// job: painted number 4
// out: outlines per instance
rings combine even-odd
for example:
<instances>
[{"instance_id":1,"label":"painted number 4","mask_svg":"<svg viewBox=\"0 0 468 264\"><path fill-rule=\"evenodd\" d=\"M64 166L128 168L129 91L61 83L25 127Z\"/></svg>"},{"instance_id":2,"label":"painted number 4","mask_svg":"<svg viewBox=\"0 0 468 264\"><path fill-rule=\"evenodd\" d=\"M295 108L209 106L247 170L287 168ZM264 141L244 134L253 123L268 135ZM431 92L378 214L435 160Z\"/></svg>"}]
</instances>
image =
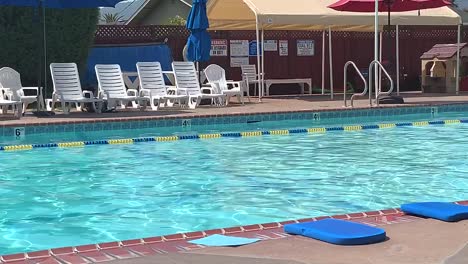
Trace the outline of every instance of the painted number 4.
<instances>
[{"instance_id":1,"label":"painted number 4","mask_svg":"<svg viewBox=\"0 0 468 264\"><path fill-rule=\"evenodd\" d=\"M313 113L313 120L316 121L320 121L320 113Z\"/></svg>"},{"instance_id":2,"label":"painted number 4","mask_svg":"<svg viewBox=\"0 0 468 264\"><path fill-rule=\"evenodd\" d=\"M189 119L186 119L182 120L182 127L191 127L191 120Z\"/></svg>"}]
</instances>

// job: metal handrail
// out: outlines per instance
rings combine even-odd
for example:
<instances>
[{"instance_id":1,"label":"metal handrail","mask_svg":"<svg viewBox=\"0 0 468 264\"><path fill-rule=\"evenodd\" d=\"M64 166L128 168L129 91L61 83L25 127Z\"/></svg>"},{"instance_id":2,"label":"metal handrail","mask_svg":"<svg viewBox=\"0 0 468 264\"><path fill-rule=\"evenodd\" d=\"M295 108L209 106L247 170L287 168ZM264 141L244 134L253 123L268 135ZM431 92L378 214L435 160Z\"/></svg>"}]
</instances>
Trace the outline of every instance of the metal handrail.
<instances>
[{"instance_id":1,"label":"metal handrail","mask_svg":"<svg viewBox=\"0 0 468 264\"><path fill-rule=\"evenodd\" d=\"M390 81L390 89L386 92L381 92L381 91L380 87L375 86L376 101L376 105L379 106L379 100L380 96L384 95L388 95L392 92L393 92L394 85L393 81L391 77L388 73L387 71L379 61L374 60L370 63L369 70L369 83L370 86L369 93L371 97L372 89L373 71L374 67L377 67L374 65L378 65Z\"/></svg>"},{"instance_id":2,"label":"metal handrail","mask_svg":"<svg viewBox=\"0 0 468 264\"><path fill-rule=\"evenodd\" d=\"M346 91L347 89L347 70L350 64L351 65L352 65L356 71L363 81L365 86L364 90L363 92L358 94L354 94L351 96L350 103L351 107L353 107L353 102L355 97L360 96L365 96L368 90L368 85L366 80L362 74L359 70L355 63L351 61L349 61L345 63L344 70L344 107L347 107Z\"/></svg>"}]
</instances>

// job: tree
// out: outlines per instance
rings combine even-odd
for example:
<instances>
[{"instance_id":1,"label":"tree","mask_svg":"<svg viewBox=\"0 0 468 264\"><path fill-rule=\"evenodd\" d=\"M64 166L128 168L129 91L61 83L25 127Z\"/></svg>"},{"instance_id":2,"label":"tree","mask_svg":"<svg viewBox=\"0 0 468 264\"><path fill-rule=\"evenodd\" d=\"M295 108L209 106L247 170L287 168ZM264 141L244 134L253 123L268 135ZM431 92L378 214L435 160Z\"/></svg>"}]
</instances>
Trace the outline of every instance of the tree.
<instances>
[{"instance_id":1,"label":"tree","mask_svg":"<svg viewBox=\"0 0 468 264\"><path fill-rule=\"evenodd\" d=\"M23 84L26 86L37 86L38 70L39 66L43 64L42 51L42 24L38 17L38 10L33 8L21 7L0 7L0 36L2 36L2 43L0 51L0 67L8 66L20 72ZM97 9L46 9L47 61L47 66L52 62L75 62L82 70L86 63L89 50L93 42L99 15L99 10ZM52 90L50 86L47 89L49 97ZM50 74L48 74L49 78L48 84L51 84L50 79Z\"/></svg>"},{"instance_id":2,"label":"tree","mask_svg":"<svg viewBox=\"0 0 468 264\"><path fill-rule=\"evenodd\" d=\"M186 20L182 17L178 15L174 16L176 17L169 18L169 21L168 21L170 25L172 25L185 26L186 24Z\"/></svg>"},{"instance_id":3,"label":"tree","mask_svg":"<svg viewBox=\"0 0 468 264\"><path fill-rule=\"evenodd\" d=\"M124 17L122 16L121 16L116 13L106 13L102 15L101 20L107 24L116 24Z\"/></svg>"}]
</instances>

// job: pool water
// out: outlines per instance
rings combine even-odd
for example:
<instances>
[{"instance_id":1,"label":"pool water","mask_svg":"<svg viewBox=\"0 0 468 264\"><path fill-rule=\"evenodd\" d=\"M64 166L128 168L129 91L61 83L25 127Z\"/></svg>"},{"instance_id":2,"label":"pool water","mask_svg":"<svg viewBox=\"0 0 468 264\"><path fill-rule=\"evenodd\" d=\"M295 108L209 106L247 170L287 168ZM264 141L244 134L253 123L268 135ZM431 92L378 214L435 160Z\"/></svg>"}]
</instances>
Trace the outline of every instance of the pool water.
<instances>
[{"instance_id":1,"label":"pool water","mask_svg":"<svg viewBox=\"0 0 468 264\"><path fill-rule=\"evenodd\" d=\"M228 138L166 142L140 143L129 145L102 145L65 149L38 149L20 152L0 152L0 254L30 251L66 246L121 240L224 227L398 207L401 203L417 201L451 201L467 199L468 188L468 124L457 124L442 126L412 127L348 132L328 132L324 134L305 134L243 138Z\"/></svg>"}]
</instances>

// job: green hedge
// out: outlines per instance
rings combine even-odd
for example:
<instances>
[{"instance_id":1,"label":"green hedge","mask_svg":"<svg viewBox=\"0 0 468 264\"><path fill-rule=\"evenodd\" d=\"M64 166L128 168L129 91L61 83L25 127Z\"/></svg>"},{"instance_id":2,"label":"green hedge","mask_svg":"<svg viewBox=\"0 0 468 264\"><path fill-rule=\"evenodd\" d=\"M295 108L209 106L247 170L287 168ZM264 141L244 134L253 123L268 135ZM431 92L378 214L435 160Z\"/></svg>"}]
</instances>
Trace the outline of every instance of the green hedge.
<instances>
[{"instance_id":1,"label":"green hedge","mask_svg":"<svg viewBox=\"0 0 468 264\"><path fill-rule=\"evenodd\" d=\"M0 7L0 67L9 66L20 72L24 86L37 86L39 62L43 63L42 58L40 60L42 35L42 24L37 17L37 9L25 7ZM89 49L92 44L99 16L99 9L46 9L47 47L47 66L52 62L76 62L82 70L83 73ZM49 79L48 86L48 94L50 95L52 88L50 80L50 74L48 74Z\"/></svg>"}]
</instances>

